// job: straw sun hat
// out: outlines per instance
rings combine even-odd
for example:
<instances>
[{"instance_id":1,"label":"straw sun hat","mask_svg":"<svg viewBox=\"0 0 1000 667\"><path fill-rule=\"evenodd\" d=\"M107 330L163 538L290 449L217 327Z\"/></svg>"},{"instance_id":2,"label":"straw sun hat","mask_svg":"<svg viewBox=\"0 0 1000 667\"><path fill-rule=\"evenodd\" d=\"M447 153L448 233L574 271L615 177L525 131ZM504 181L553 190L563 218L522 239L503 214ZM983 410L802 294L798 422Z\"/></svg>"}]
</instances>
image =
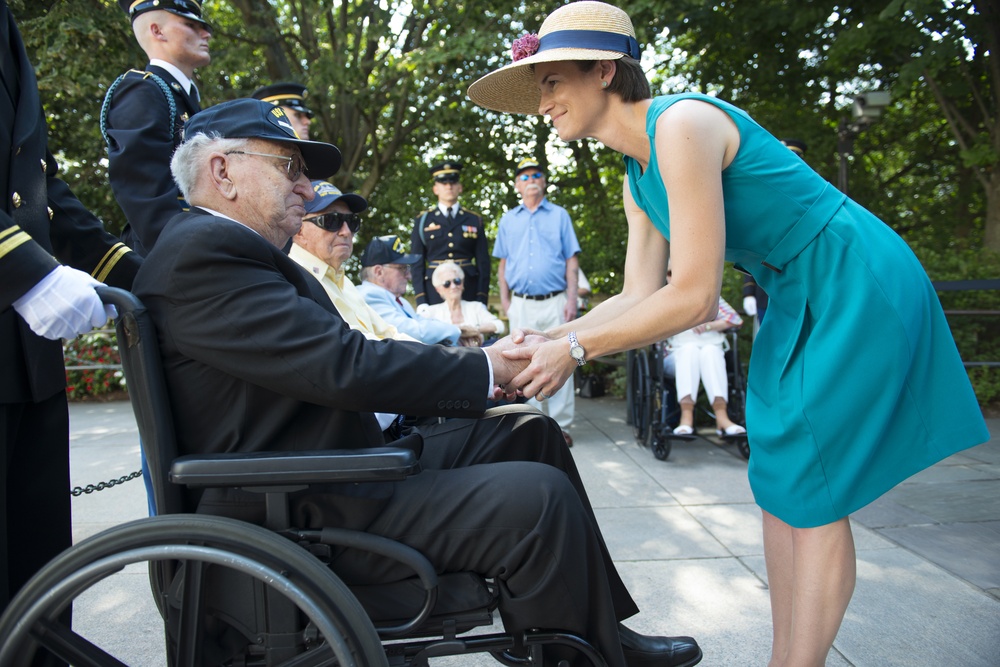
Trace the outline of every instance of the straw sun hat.
<instances>
[{"instance_id":1,"label":"straw sun hat","mask_svg":"<svg viewBox=\"0 0 1000 667\"><path fill-rule=\"evenodd\" d=\"M639 59L640 51L630 17L619 8L601 2L581 1L571 3L555 10L545 19L537 35L525 35L515 40L512 49L514 62L484 76L468 87L468 95L476 105L497 111L527 114L538 114L540 93L535 83L531 66L538 63L574 60L615 60L627 55Z\"/></svg>"}]
</instances>

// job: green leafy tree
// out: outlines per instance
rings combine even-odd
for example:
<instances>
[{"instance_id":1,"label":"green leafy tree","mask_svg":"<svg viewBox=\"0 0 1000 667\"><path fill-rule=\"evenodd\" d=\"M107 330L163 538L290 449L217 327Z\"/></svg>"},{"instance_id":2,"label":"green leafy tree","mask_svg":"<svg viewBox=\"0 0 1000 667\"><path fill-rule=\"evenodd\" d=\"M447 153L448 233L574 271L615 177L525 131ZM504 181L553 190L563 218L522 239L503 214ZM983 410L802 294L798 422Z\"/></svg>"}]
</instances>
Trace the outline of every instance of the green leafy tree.
<instances>
[{"instance_id":1,"label":"green leafy tree","mask_svg":"<svg viewBox=\"0 0 1000 667\"><path fill-rule=\"evenodd\" d=\"M905 234L932 225L949 238L966 238L973 244L1000 250L1000 176L997 171L1000 152L1000 71L992 55L1000 42L998 2L973 3L965 0L889 0L874 3L792 2L785 0L740 0L709 4L688 0L678 0L665 14L670 33L659 47L679 54L660 78L682 76L688 85L736 102L777 136L795 136L809 143L808 161L834 183L837 175L836 128L847 117L853 95L875 89L892 90L893 105L857 139L849 166L851 196L883 216Z\"/></svg>"}]
</instances>

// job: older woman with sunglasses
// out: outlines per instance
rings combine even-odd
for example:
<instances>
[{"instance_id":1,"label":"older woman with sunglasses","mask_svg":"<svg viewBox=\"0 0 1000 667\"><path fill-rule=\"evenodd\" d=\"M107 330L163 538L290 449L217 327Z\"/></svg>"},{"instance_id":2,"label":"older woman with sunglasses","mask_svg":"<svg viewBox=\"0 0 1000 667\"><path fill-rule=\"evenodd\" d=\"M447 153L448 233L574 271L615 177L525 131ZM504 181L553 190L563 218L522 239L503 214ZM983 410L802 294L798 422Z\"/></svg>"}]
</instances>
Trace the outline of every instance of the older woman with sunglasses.
<instances>
[{"instance_id":1,"label":"older woman with sunglasses","mask_svg":"<svg viewBox=\"0 0 1000 667\"><path fill-rule=\"evenodd\" d=\"M474 347L482 345L486 337L502 334L505 328L503 321L496 317L482 302L462 300L465 273L457 263L448 261L437 266L432 275L432 283L443 302L429 306L424 311L423 316L458 325L462 330L460 345Z\"/></svg>"}]
</instances>

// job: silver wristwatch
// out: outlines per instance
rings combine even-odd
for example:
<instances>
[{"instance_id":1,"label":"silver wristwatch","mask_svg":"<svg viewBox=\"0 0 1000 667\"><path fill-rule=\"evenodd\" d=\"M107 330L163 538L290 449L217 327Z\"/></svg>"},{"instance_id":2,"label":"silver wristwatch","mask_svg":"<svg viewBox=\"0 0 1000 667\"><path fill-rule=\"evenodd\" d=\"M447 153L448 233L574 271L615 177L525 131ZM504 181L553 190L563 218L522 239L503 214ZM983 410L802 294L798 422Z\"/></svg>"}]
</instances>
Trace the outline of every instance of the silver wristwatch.
<instances>
[{"instance_id":1,"label":"silver wristwatch","mask_svg":"<svg viewBox=\"0 0 1000 667\"><path fill-rule=\"evenodd\" d=\"M586 354L584 348L579 343L577 337L576 332L569 332L568 337L570 347L569 354L576 361L579 366L581 366L587 363L585 357Z\"/></svg>"}]
</instances>

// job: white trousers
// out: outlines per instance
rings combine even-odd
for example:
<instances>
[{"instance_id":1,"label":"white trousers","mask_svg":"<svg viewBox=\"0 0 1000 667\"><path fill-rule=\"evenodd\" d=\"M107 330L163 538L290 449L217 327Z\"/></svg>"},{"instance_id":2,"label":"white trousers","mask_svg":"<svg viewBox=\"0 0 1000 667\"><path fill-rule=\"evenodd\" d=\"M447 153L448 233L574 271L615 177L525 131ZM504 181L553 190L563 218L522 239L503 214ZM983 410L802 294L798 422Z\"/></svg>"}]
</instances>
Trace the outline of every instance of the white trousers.
<instances>
[{"instance_id":1,"label":"white trousers","mask_svg":"<svg viewBox=\"0 0 1000 667\"><path fill-rule=\"evenodd\" d=\"M510 308L507 314L512 332L516 328L525 328L544 331L564 323L564 313L567 297L565 292L541 301L531 300L512 296ZM563 430L567 429L573 421L575 409L575 391L573 375L554 395L544 401L530 399L528 403L556 421Z\"/></svg>"},{"instance_id":2,"label":"white trousers","mask_svg":"<svg viewBox=\"0 0 1000 667\"><path fill-rule=\"evenodd\" d=\"M674 349L671 355L675 368L675 375L678 400L690 395L693 401L697 396L699 382L703 383L710 402L719 396L728 402L728 381L723 350L722 346L708 341L707 344L700 345L695 343L683 345Z\"/></svg>"}]
</instances>

